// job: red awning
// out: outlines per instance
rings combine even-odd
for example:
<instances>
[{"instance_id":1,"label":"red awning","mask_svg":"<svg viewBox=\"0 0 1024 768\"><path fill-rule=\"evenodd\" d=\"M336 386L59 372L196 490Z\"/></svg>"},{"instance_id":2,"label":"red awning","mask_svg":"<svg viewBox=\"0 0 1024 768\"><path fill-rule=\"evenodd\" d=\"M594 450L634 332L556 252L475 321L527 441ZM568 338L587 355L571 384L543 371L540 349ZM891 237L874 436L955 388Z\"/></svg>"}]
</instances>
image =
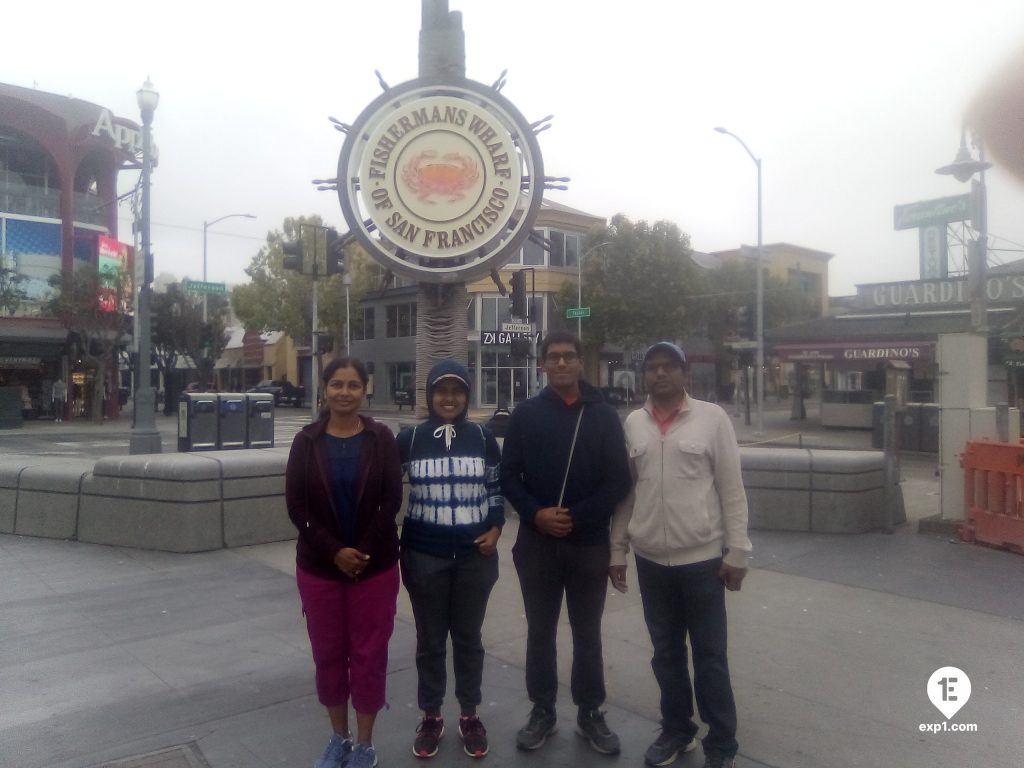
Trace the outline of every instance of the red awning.
<instances>
[{"instance_id":1,"label":"red awning","mask_svg":"<svg viewBox=\"0 0 1024 768\"><path fill-rule=\"evenodd\" d=\"M903 361L912 364L916 362L934 359L935 341L889 341L873 342L850 342L787 344L778 344L773 347L773 354L785 362L831 362L849 364L869 364L894 360Z\"/></svg>"}]
</instances>

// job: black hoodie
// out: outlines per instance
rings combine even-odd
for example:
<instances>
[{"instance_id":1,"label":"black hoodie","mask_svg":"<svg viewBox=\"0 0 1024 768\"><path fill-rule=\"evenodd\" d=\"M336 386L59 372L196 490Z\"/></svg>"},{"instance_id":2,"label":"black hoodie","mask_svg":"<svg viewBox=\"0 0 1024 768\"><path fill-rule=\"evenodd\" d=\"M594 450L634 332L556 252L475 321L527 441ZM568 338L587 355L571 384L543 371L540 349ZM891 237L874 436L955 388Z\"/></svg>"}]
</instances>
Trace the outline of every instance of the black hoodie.
<instances>
[{"instance_id":1,"label":"black hoodie","mask_svg":"<svg viewBox=\"0 0 1024 768\"><path fill-rule=\"evenodd\" d=\"M609 542L609 522L616 504L628 494L631 482L623 429L616 411L602 400L599 390L581 380L579 398L571 407L548 385L535 397L519 404L512 413L504 443L501 474L503 493L519 514L523 524L534 528L534 517L538 509L557 506L564 479L565 489L562 506L568 508L574 527L566 540L571 543L588 544ZM578 418L579 430L567 478L566 470Z\"/></svg>"}]
</instances>

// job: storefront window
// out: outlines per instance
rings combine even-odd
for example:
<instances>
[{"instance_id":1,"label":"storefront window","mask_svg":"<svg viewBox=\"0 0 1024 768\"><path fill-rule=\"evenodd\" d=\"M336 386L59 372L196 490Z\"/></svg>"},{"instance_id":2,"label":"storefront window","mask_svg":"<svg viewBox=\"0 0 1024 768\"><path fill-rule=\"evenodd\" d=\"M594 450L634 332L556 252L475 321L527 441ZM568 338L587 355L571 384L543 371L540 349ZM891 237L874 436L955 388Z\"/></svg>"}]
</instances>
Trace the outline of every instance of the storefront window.
<instances>
[{"instance_id":1,"label":"storefront window","mask_svg":"<svg viewBox=\"0 0 1024 768\"><path fill-rule=\"evenodd\" d=\"M481 300L481 330L486 331L494 331L500 330L502 322L507 322L511 319L510 310L510 300L506 297L483 297Z\"/></svg>"},{"instance_id":2,"label":"storefront window","mask_svg":"<svg viewBox=\"0 0 1024 768\"><path fill-rule=\"evenodd\" d=\"M544 251L540 245L528 240L524 245L523 250L523 264L527 266L544 266Z\"/></svg>"},{"instance_id":3,"label":"storefront window","mask_svg":"<svg viewBox=\"0 0 1024 768\"><path fill-rule=\"evenodd\" d=\"M407 337L416 335L416 303L405 303L407 304L391 305L387 307L387 338Z\"/></svg>"}]
</instances>

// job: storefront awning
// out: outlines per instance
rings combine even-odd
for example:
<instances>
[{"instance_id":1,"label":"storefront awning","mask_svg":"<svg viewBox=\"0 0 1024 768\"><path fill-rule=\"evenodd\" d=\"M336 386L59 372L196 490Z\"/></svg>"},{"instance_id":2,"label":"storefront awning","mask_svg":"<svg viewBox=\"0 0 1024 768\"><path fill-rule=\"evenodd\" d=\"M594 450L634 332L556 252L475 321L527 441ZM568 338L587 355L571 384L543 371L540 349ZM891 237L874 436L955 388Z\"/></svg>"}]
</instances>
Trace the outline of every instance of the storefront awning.
<instances>
[{"instance_id":1,"label":"storefront awning","mask_svg":"<svg viewBox=\"0 0 1024 768\"><path fill-rule=\"evenodd\" d=\"M893 360L903 361L912 364L916 362L933 360L935 355L935 341L894 341L886 340L877 342L794 343L788 344L778 344L773 347L773 355L786 362L827 362L851 364L868 364Z\"/></svg>"}]
</instances>

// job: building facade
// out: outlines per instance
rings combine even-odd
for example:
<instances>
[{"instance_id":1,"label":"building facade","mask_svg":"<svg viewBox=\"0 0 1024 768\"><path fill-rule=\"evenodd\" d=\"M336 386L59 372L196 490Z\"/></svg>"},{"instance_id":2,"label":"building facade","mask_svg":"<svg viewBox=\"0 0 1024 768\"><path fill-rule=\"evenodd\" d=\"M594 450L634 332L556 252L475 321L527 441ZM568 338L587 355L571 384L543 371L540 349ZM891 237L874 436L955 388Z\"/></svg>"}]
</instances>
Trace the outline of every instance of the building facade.
<instances>
[{"instance_id":1,"label":"building facade","mask_svg":"<svg viewBox=\"0 0 1024 768\"><path fill-rule=\"evenodd\" d=\"M26 391L29 415L53 415L51 386L59 376L68 384L69 417L87 413L92 390L89 371L81 365L64 318L56 317L49 305L56 291L69 287L77 264L89 263L100 268L105 258L116 266L131 269L131 248L117 241L117 174L127 166L134 165L141 148L141 131L137 123L114 116L109 110L86 101L0 83L0 386L20 386ZM107 413L116 413L119 398L110 396Z\"/></svg>"},{"instance_id":2,"label":"building facade","mask_svg":"<svg viewBox=\"0 0 1024 768\"><path fill-rule=\"evenodd\" d=\"M525 269L529 312L528 322L533 325L535 339L556 328L576 329L565 320L566 307L559 304L558 295L565 283L576 285L585 237L590 230L605 223L604 219L545 199L533 229L551 243L550 252L530 240L499 272L504 286L510 286L513 273ZM468 364L473 380L473 407L485 408L514 404L530 396L532 383L539 375L532 355L512 355L511 334L502 328L512 320L509 296L502 296L490 277L468 283L467 320ZM372 378L372 390L375 401L390 403L402 400L415 386L415 354L417 325L416 288L414 282L397 279L395 285L383 291L367 295L362 302L361 321L352 327L360 329L352 340L352 354L366 362Z\"/></svg>"}]
</instances>

